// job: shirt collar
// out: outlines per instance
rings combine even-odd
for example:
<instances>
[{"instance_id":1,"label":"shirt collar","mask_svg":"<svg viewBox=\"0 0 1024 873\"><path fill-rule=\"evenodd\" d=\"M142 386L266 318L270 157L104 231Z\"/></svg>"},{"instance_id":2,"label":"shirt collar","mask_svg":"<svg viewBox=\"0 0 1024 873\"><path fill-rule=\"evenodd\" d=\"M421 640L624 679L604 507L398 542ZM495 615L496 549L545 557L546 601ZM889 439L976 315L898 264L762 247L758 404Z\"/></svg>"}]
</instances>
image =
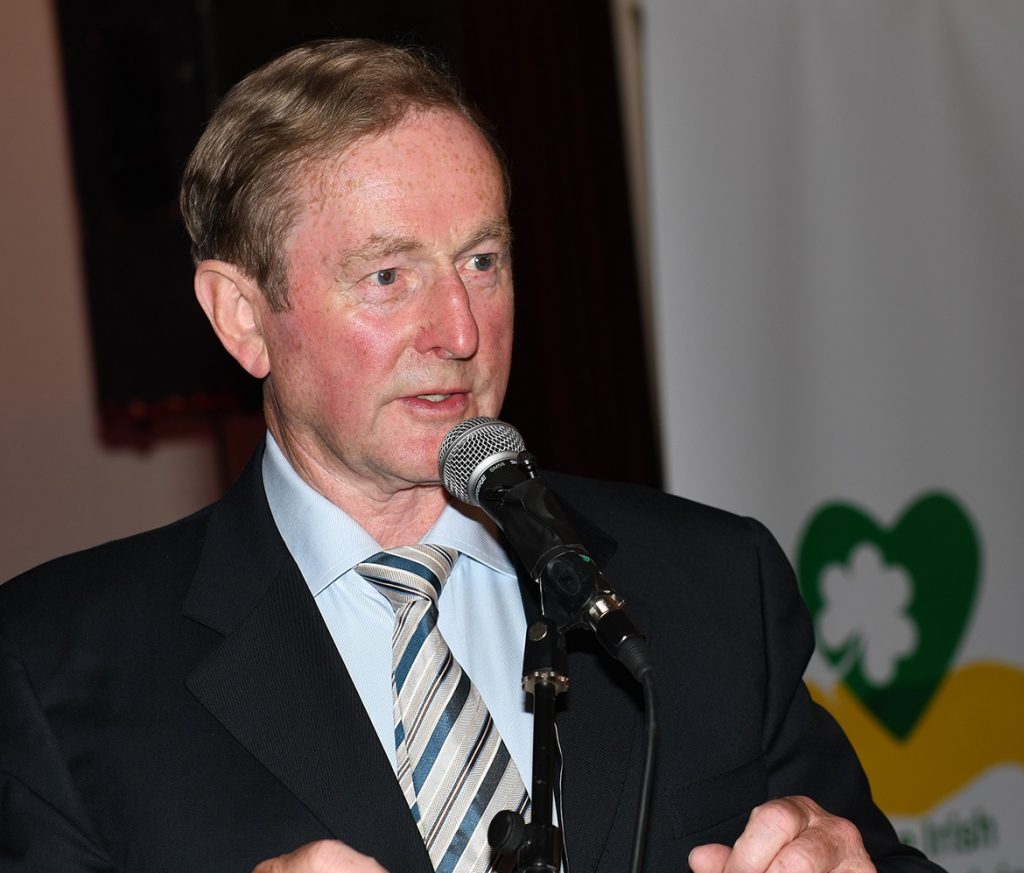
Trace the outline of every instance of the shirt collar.
<instances>
[{"instance_id":1,"label":"shirt collar","mask_svg":"<svg viewBox=\"0 0 1024 873\"><path fill-rule=\"evenodd\" d=\"M268 431L262 465L264 485L271 512L282 537L314 596L360 562L379 552L382 548L366 530L341 509L329 501L302 479L290 464L272 435ZM503 545L495 525L477 508L449 503L422 541L450 547L504 575L515 576L516 571Z\"/></svg>"}]
</instances>

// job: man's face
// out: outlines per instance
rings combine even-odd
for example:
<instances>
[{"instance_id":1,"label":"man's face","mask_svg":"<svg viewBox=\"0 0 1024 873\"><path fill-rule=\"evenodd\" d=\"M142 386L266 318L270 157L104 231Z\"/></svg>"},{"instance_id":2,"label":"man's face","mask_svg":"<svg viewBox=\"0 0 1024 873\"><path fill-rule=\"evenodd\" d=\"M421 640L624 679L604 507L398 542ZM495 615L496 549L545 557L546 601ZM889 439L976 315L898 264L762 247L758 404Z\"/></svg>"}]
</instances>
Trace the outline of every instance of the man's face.
<instances>
[{"instance_id":1,"label":"man's face","mask_svg":"<svg viewBox=\"0 0 1024 873\"><path fill-rule=\"evenodd\" d=\"M476 415L498 415L506 387L512 343L513 297L509 235L501 171L479 130L453 111L413 113L387 134L357 141L336 159L312 168L301 180L301 208L286 243L290 308L277 314L260 305L258 317L269 357L268 412L271 427L286 453L316 488L327 477L330 489L353 487L367 497L384 498L412 485L437 482L437 452L442 438L457 422Z\"/></svg>"}]
</instances>

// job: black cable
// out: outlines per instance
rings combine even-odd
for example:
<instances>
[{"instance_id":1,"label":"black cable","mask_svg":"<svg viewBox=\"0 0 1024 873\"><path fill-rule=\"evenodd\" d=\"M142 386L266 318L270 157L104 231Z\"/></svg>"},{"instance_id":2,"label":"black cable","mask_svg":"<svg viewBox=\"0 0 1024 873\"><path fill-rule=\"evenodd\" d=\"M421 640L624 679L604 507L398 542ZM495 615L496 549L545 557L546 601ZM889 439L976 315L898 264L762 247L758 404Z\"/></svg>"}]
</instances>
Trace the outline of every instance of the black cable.
<instances>
[{"instance_id":1,"label":"black cable","mask_svg":"<svg viewBox=\"0 0 1024 873\"><path fill-rule=\"evenodd\" d=\"M653 671L649 666L640 676L644 691L646 730L646 746L643 772L635 830L633 852L630 869L631 873L641 873L645 854L653 783L657 733L656 705Z\"/></svg>"}]
</instances>

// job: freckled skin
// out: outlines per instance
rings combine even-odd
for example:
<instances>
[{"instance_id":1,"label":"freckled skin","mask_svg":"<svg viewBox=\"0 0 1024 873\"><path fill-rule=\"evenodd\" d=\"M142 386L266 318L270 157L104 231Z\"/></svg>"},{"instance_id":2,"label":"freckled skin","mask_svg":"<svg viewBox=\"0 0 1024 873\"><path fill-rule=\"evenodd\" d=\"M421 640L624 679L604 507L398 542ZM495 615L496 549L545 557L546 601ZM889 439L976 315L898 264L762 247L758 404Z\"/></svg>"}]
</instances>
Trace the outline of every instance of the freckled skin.
<instances>
[{"instance_id":1,"label":"freckled skin","mask_svg":"<svg viewBox=\"0 0 1024 873\"><path fill-rule=\"evenodd\" d=\"M509 243L501 170L480 132L455 112L412 113L389 133L358 141L337 158L308 169L300 181L304 202L285 245L289 268L289 309L277 314L261 303L256 315L270 361L264 396L269 427L296 469L313 487L347 511L385 546L416 541L436 519L446 499L437 479L437 452L442 438L456 423L474 415L497 415L505 392L511 352L513 297ZM425 395L452 395L439 404L417 397Z\"/></svg>"}]
</instances>

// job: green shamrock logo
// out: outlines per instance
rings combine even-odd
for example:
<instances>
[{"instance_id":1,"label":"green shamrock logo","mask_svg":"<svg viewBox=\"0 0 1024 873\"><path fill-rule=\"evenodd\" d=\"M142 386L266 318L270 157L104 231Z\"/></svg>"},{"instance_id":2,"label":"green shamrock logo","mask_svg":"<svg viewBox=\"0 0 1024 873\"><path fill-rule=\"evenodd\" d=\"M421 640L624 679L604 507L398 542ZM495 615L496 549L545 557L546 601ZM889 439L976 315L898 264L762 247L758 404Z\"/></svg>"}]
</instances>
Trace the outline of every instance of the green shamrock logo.
<instances>
[{"instance_id":1,"label":"green shamrock logo","mask_svg":"<svg viewBox=\"0 0 1024 873\"><path fill-rule=\"evenodd\" d=\"M840 502L824 505L809 521L798 547L797 570L801 591L814 621L820 651L841 681L897 739L908 738L946 674L966 628L978 585L980 562L979 541L968 515L951 496L935 493L918 498L891 529L885 530L860 508Z\"/></svg>"}]
</instances>

